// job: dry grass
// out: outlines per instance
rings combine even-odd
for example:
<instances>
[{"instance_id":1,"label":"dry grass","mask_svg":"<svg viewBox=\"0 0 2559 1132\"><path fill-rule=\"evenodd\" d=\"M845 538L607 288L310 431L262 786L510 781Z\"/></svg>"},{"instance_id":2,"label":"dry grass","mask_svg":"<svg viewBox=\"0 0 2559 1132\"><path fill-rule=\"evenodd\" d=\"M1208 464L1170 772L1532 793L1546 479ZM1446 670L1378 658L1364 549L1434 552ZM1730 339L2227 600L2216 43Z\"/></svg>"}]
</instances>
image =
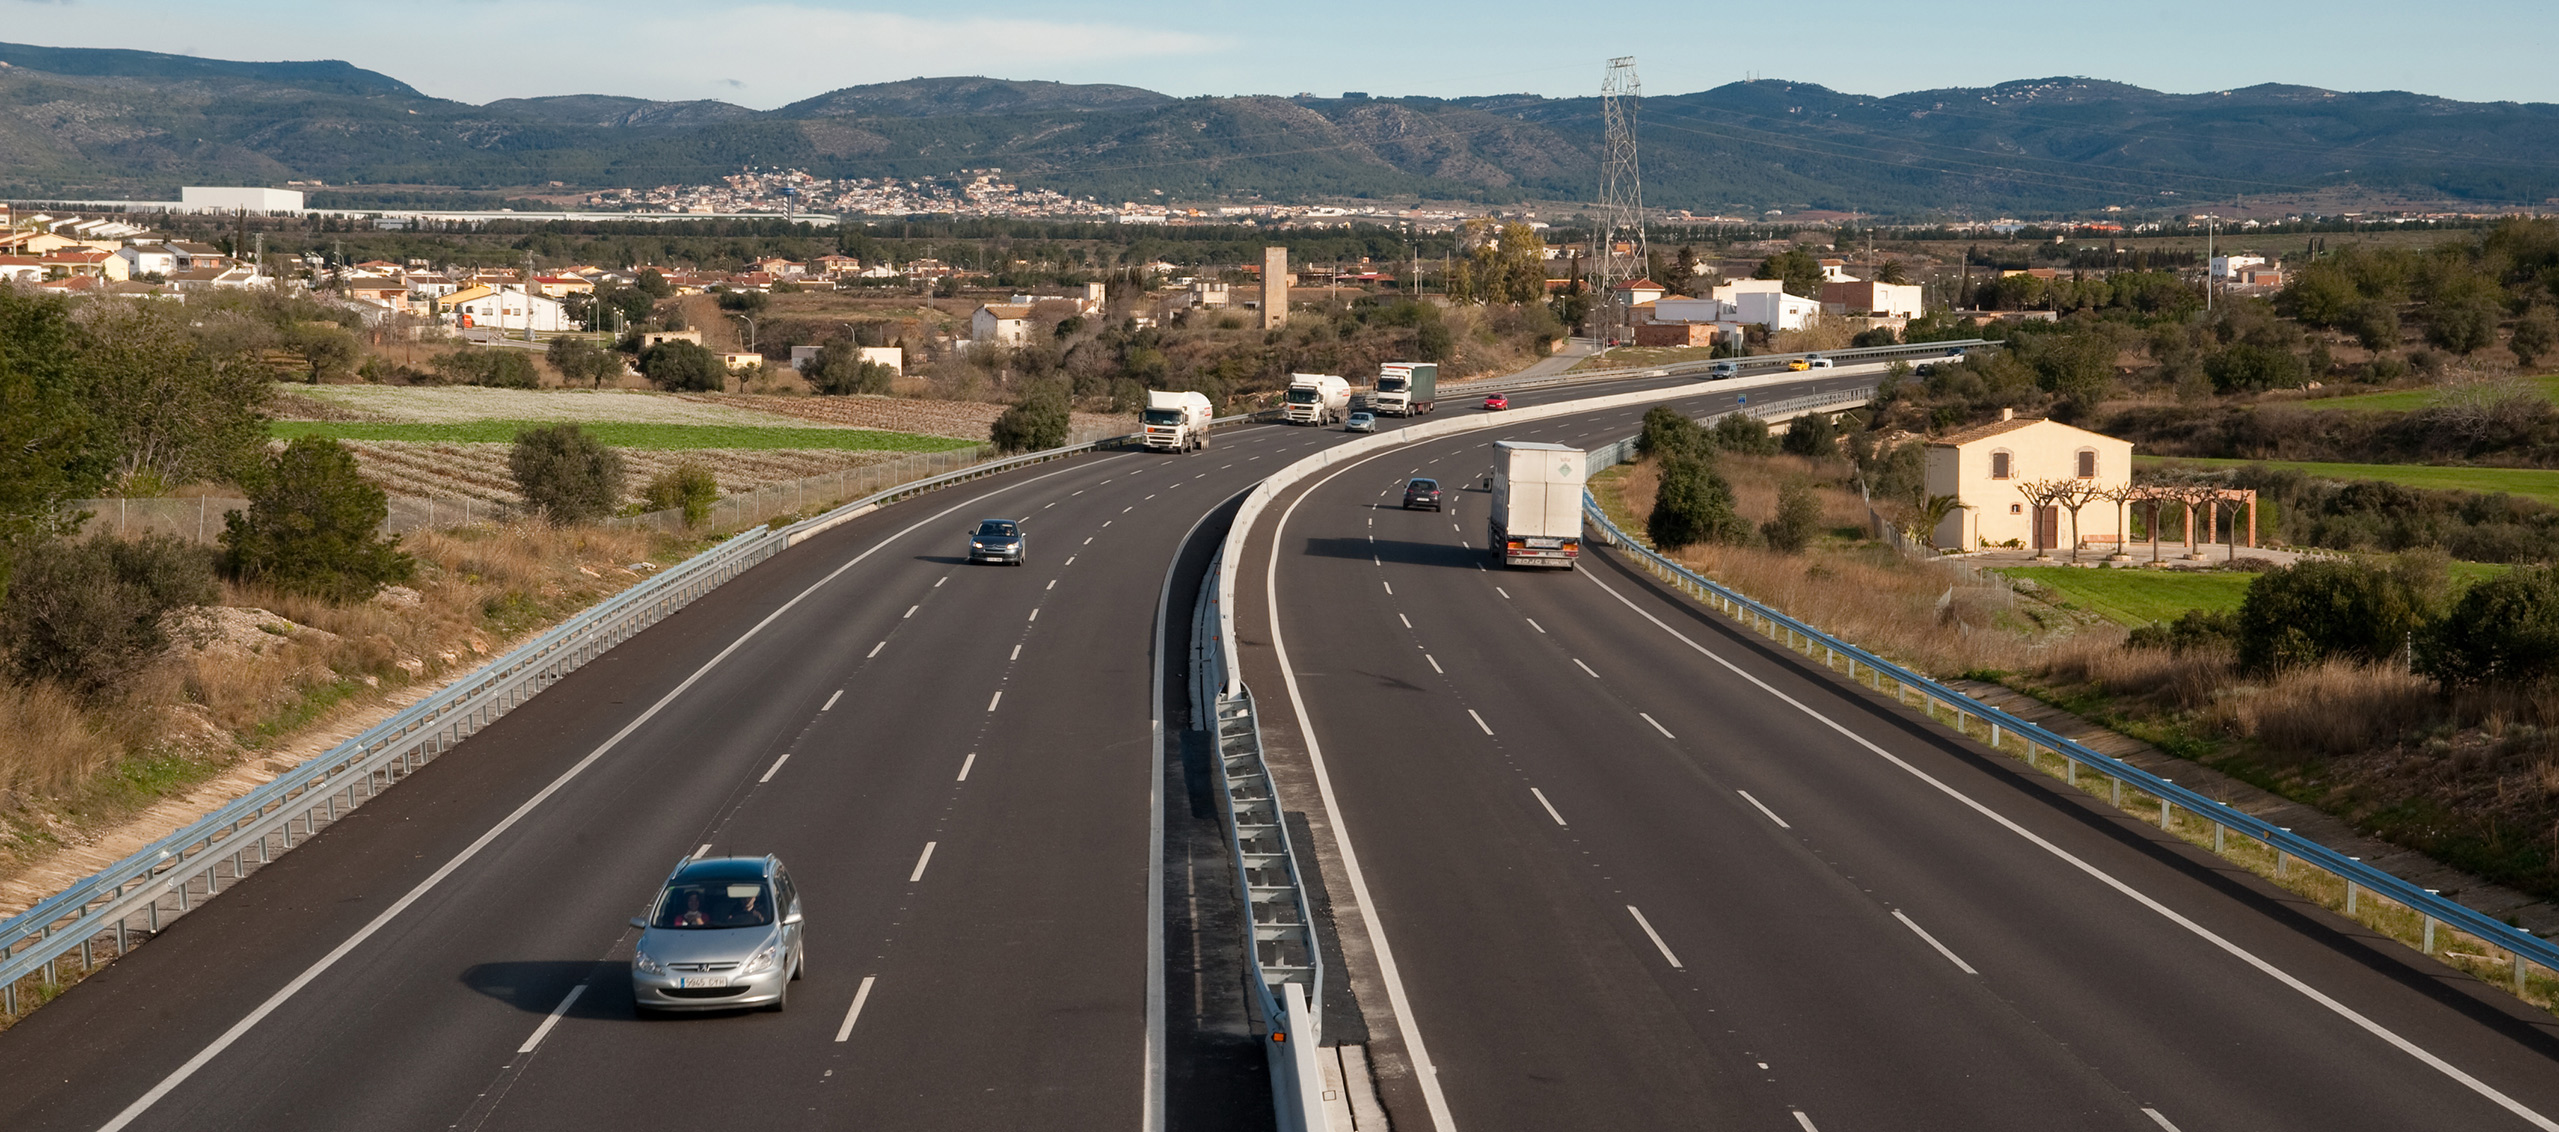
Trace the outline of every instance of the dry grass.
<instances>
[{"instance_id":1,"label":"dry grass","mask_svg":"<svg viewBox=\"0 0 2559 1132\"><path fill-rule=\"evenodd\" d=\"M98 726L75 698L49 683L23 686L0 686L0 791L12 798L57 793L73 787L111 765L121 753L121 746Z\"/></svg>"}]
</instances>

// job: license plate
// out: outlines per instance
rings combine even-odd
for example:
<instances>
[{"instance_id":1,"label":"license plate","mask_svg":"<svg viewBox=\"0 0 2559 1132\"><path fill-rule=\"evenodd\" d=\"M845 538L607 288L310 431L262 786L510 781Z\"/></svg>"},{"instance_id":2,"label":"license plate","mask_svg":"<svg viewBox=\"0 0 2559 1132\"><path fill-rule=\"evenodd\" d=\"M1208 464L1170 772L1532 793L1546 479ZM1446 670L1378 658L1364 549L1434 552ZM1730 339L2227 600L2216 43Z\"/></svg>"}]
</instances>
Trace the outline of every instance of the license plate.
<instances>
[{"instance_id":1,"label":"license plate","mask_svg":"<svg viewBox=\"0 0 2559 1132\"><path fill-rule=\"evenodd\" d=\"M1535 549L1554 549L1560 546L1560 540L1548 538L1532 538L1527 540L1528 547Z\"/></svg>"},{"instance_id":2,"label":"license plate","mask_svg":"<svg viewBox=\"0 0 2559 1132\"><path fill-rule=\"evenodd\" d=\"M730 985L730 977L723 975L700 975L696 976L681 976L678 980L678 986L685 989L704 988L722 988Z\"/></svg>"}]
</instances>

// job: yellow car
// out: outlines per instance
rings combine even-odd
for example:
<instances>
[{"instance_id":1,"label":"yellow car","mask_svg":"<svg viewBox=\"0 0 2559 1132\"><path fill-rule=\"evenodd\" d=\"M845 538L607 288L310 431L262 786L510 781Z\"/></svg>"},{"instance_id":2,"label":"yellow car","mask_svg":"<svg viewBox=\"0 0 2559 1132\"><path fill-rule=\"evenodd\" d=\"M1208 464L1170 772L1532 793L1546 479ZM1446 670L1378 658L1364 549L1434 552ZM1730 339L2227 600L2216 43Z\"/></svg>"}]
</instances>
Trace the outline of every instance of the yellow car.
<instances>
[{"instance_id":1,"label":"yellow car","mask_svg":"<svg viewBox=\"0 0 2559 1132\"><path fill-rule=\"evenodd\" d=\"M1787 368L1791 371L1805 371L1811 368L1811 363L1805 359L1799 358L1788 361Z\"/></svg>"}]
</instances>

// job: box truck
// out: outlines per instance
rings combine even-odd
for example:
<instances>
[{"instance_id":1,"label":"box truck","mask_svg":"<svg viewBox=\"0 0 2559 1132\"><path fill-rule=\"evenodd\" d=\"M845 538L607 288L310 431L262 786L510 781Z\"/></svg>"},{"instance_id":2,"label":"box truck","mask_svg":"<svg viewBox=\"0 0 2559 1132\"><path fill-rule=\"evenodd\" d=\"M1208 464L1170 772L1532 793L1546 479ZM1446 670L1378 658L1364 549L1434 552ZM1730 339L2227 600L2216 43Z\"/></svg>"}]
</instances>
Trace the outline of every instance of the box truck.
<instances>
[{"instance_id":1,"label":"box truck","mask_svg":"<svg viewBox=\"0 0 2559 1132\"><path fill-rule=\"evenodd\" d=\"M1503 441L1496 443L1489 525L1489 545L1505 566L1574 567L1578 557L1588 459L1583 450L1545 442Z\"/></svg>"},{"instance_id":2,"label":"box truck","mask_svg":"<svg viewBox=\"0 0 2559 1132\"><path fill-rule=\"evenodd\" d=\"M1170 392L1149 390L1147 394L1147 404L1141 415L1145 449L1186 453L1205 448L1213 410L1208 398L1199 392Z\"/></svg>"},{"instance_id":3,"label":"box truck","mask_svg":"<svg viewBox=\"0 0 2559 1132\"><path fill-rule=\"evenodd\" d=\"M1436 363L1413 362L1409 363L1389 363L1381 367L1373 401L1374 411L1383 415L1410 416L1431 412L1435 402Z\"/></svg>"},{"instance_id":4,"label":"box truck","mask_svg":"<svg viewBox=\"0 0 2559 1132\"><path fill-rule=\"evenodd\" d=\"M1291 383L1287 391L1284 418L1288 423L1323 426L1339 423L1346 417L1349 410L1350 388L1347 380L1337 375L1291 374Z\"/></svg>"}]
</instances>

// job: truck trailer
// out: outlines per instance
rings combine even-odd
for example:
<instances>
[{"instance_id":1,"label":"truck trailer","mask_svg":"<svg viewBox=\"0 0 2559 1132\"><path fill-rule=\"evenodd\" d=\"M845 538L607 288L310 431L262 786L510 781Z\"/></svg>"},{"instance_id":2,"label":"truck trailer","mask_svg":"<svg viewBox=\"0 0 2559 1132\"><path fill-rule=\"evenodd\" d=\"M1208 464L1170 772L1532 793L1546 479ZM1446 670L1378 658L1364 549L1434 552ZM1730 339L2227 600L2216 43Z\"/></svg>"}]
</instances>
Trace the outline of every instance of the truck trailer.
<instances>
[{"instance_id":1,"label":"truck trailer","mask_svg":"<svg viewBox=\"0 0 2559 1132\"><path fill-rule=\"evenodd\" d=\"M1349 413L1350 387L1346 379L1337 375L1291 374L1291 382L1286 394L1284 420L1293 424L1324 426L1340 423Z\"/></svg>"},{"instance_id":2,"label":"truck trailer","mask_svg":"<svg viewBox=\"0 0 2559 1132\"><path fill-rule=\"evenodd\" d=\"M1489 522L1489 547L1506 567L1531 566L1573 568L1577 562L1583 522L1583 499L1587 477L1587 455L1579 449L1546 442L1497 441Z\"/></svg>"},{"instance_id":3,"label":"truck trailer","mask_svg":"<svg viewBox=\"0 0 2559 1132\"><path fill-rule=\"evenodd\" d=\"M1170 392L1149 390L1147 394L1147 404L1141 415L1145 449L1187 453L1205 448L1213 410L1208 398L1199 392Z\"/></svg>"},{"instance_id":4,"label":"truck trailer","mask_svg":"<svg viewBox=\"0 0 2559 1132\"><path fill-rule=\"evenodd\" d=\"M1381 365L1373 401L1374 411L1383 415L1410 416L1429 413L1435 405L1436 363L1420 362L1400 362Z\"/></svg>"}]
</instances>

